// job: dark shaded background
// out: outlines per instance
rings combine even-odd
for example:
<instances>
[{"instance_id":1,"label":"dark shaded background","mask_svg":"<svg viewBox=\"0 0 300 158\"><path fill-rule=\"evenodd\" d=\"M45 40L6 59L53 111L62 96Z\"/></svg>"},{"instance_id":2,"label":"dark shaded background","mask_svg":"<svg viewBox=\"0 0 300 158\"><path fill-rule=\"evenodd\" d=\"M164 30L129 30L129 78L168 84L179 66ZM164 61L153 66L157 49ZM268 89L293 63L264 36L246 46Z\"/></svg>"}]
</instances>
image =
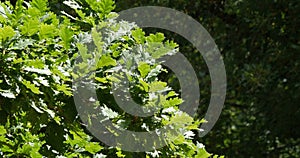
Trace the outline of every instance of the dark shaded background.
<instances>
[{"instance_id":1,"label":"dark shaded background","mask_svg":"<svg viewBox=\"0 0 300 158\"><path fill-rule=\"evenodd\" d=\"M134 0L116 0L116 11L123 10L139 6L148 6L148 5L169 7L183 12L191 16L198 21L208 30L218 46L223 56L227 72L228 85L226 102L221 117L211 132L203 138L199 138L207 147L208 151L218 154L224 154L229 157L296 157L300 156L300 76L300 51L299 31L300 23L299 19L300 11L300 1L296 0L285 1L283 0L242 0L240 1L230 0ZM193 46L184 39L173 33L168 31L153 29L146 29L147 32L160 31L164 32L168 38L174 39L180 46L180 51L189 59L197 73L199 78L201 93L201 99L199 113L199 117L203 117L210 99L210 80L207 68L203 60L200 55ZM167 76L171 85L175 88L179 88L178 82L173 82L172 76Z\"/></svg>"}]
</instances>

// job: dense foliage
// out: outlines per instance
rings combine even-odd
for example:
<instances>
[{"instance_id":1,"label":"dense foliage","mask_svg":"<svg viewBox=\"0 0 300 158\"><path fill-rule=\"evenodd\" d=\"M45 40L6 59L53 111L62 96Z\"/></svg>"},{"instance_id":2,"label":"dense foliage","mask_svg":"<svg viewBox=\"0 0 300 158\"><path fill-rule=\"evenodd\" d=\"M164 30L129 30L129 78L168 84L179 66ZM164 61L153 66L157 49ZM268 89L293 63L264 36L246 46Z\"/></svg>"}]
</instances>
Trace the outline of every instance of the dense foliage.
<instances>
[{"instance_id":1,"label":"dense foliage","mask_svg":"<svg viewBox=\"0 0 300 158\"><path fill-rule=\"evenodd\" d=\"M300 43L299 38L300 34L299 30L300 0L294 0L200 0L196 1L186 0L166 0L162 1L152 0L118 0L117 5L118 11L139 6L143 6L152 5L170 7L183 12L191 16L198 21L205 27L215 40L224 58L227 73L228 85L226 101L221 117L216 125L210 133L202 139L212 152L225 154L230 157L299 157L300 153L300 131L300 105L299 107L300 93L299 75L300 69ZM175 40L180 46L180 50L189 60L193 65L198 74L201 91L201 100L200 105L204 109L199 111L200 118L204 114L209 101L210 91L210 78L205 64L196 49L185 40L173 33L165 32L166 36ZM145 31L151 32L154 30L147 30Z\"/></svg>"},{"instance_id":2,"label":"dense foliage","mask_svg":"<svg viewBox=\"0 0 300 158\"><path fill-rule=\"evenodd\" d=\"M51 1L50 8L47 0L34 0L30 2L19 0L13 5L8 2L1 3L0 12L0 61L0 157L79 157L196 157L202 158L211 156L205 149L203 145L194 139L195 132L203 121L194 119L187 114L181 111L178 107L183 101L173 89L165 82L158 77L162 73L168 73L157 59L165 54L172 55L178 50L178 45L166 39L162 33L151 34L147 35L133 23L115 21L117 14L112 12L116 4L111 0L96 1L92 0L80 1L67 1L55 4L55 1ZM134 131L149 131L167 125L172 125L176 133L166 133L167 146L153 151L136 153L122 151L122 147L114 148L107 146L92 136L86 128L88 125L81 121L74 104L73 95L77 92L74 88L78 80L83 80L89 78L96 83L98 100L91 108L97 112L101 112L117 126ZM127 79L130 83L130 91L135 101L145 106L156 108L158 103L161 109L152 117L143 118L131 116L120 109L115 102L112 93L112 87L118 84L122 77ZM60 5L64 5L65 10L60 10ZM97 72L91 75L90 70ZM94 117L93 113L88 117Z\"/></svg>"}]
</instances>

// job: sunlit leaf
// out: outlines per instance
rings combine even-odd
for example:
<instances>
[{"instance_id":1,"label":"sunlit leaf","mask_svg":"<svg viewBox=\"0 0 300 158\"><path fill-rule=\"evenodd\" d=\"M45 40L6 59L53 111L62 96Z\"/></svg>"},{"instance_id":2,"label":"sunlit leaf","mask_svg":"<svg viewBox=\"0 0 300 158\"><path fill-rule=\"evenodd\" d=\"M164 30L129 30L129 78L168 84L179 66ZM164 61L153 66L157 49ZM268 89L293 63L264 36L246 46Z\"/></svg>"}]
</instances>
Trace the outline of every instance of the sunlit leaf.
<instances>
[{"instance_id":1,"label":"sunlit leaf","mask_svg":"<svg viewBox=\"0 0 300 158\"><path fill-rule=\"evenodd\" d=\"M65 49L69 49L70 47L71 42L73 38L73 34L74 34L72 30L66 26L64 26L60 29L59 34L59 36L62 38L63 44L65 48Z\"/></svg>"},{"instance_id":2,"label":"sunlit leaf","mask_svg":"<svg viewBox=\"0 0 300 158\"><path fill-rule=\"evenodd\" d=\"M41 93L38 87L35 86L35 84L33 84L29 81L24 80L23 82L22 80L23 85L27 86L25 87L29 89L34 93L37 94L40 94Z\"/></svg>"},{"instance_id":3,"label":"sunlit leaf","mask_svg":"<svg viewBox=\"0 0 300 158\"><path fill-rule=\"evenodd\" d=\"M91 153L92 154L96 154L98 152L103 149L103 147L99 145L100 144L93 142L91 142L86 145L85 146L85 150Z\"/></svg>"},{"instance_id":4,"label":"sunlit leaf","mask_svg":"<svg viewBox=\"0 0 300 158\"><path fill-rule=\"evenodd\" d=\"M33 35L39 31L39 27L40 23L38 19L36 18L28 18L28 20L27 18L22 26L20 26L21 33L24 35L32 36Z\"/></svg>"},{"instance_id":5,"label":"sunlit leaf","mask_svg":"<svg viewBox=\"0 0 300 158\"><path fill-rule=\"evenodd\" d=\"M145 62L140 62L138 65L138 69L142 77L145 78L150 71L151 69L149 64Z\"/></svg>"},{"instance_id":6,"label":"sunlit leaf","mask_svg":"<svg viewBox=\"0 0 300 158\"><path fill-rule=\"evenodd\" d=\"M159 81L155 81L151 83L150 82L149 87L150 87L149 92L155 92L164 90L166 88L167 84L166 82Z\"/></svg>"},{"instance_id":7,"label":"sunlit leaf","mask_svg":"<svg viewBox=\"0 0 300 158\"><path fill-rule=\"evenodd\" d=\"M71 96L72 95L71 88L64 84L60 85L57 85L57 90L60 91L61 91L65 94L69 96Z\"/></svg>"},{"instance_id":8,"label":"sunlit leaf","mask_svg":"<svg viewBox=\"0 0 300 158\"><path fill-rule=\"evenodd\" d=\"M116 60L111 57L112 56L106 55L105 55L101 56L101 57L97 64L97 68L101 68L107 66L116 66L117 64Z\"/></svg>"},{"instance_id":9,"label":"sunlit leaf","mask_svg":"<svg viewBox=\"0 0 300 158\"><path fill-rule=\"evenodd\" d=\"M15 34L15 33L14 29L10 26L6 26L2 28L0 28L0 40L5 40L3 41L7 40L10 40Z\"/></svg>"},{"instance_id":10,"label":"sunlit leaf","mask_svg":"<svg viewBox=\"0 0 300 158\"><path fill-rule=\"evenodd\" d=\"M41 24L40 27L39 31L39 35L40 39L50 38L54 38L52 37L56 36L57 28L53 25L45 24Z\"/></svg>"},{"instance_id":11,"label":"sunlit leaf","mask_svg":"<svg viewBox=\"0 0 300 158\"><path fill-rule=\"evenodd\" d=\"M47 6L48 1L46 0L32 0L30 4L31 6L37 8L40 12L44 12L48 10L48 4Z\"/></svg>"},{"instance_id":12,"label":"sunlit leaf","mask_svg":"<svg viewBox=\"0 0 300 158\"><path fill-rule=\"evenodd\" d=\"M151 43L155 43L158 42L158 43L163 41L165 39L164 34L160 33L155 33L157 34L151 34L147 37L146 38L147 42Z\"/></svg>"},{"instance_id":13,"label":"sunlit leaf","mask_svg":"<svg viewBox=\"0 0 300 158\"><path fill-rule=\"evenodd\" d=\"M141 31L143 30L139 28L140 29L133 30L132 32L132 36L136 42L140 44L145 42L145 32Z\"/></svg>"},{"instance_id":14,"label":"sunlit leaf","mask_svg":"<svg viewBox=\"0 0 300 158\"><path fill-rule=\"evenodd\" d=\"M7 133L7 132L4 126L0 126L0 135L3 135Z\"/></svg>"}]
</instances>

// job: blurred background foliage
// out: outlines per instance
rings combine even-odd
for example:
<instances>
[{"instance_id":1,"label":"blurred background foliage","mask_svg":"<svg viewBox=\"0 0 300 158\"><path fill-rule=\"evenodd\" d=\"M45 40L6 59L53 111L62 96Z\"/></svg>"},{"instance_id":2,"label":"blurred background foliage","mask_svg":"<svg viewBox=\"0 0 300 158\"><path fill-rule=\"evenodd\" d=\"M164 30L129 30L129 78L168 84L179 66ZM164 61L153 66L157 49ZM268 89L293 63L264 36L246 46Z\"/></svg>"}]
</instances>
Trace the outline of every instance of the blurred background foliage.
<instances>
[{"instance_id":1,"label":"blurred background foliage","mask_svg":"<svg viewBox=\"0 0 300 158\"><path fill-rule=\"evenodd\" d=\"M220 118L211 132L206 136L199 139L205 143L209 152L225 154L229 157L298 157L300 153L300 78L300 43L299 39L300 15L300 0L294 0L214 0L116 0L116 12L139 6L162 6L172 8L185 13L189 15L202 24L215 40L224 58L227 74L228 85L226 102ZM203 117L207 108L210 96L210 77L206 66L199 52L186 40L171 32L158 30L163 32L170 38L174 39L180 46L180 50L191 62L199 78L201 94L199 117ZM156 31L158 29L145 29L149 32ZM175 81L173 86L179 88ZM173 77L168 76L170 83Z\"/></svg>"}]
</instances>

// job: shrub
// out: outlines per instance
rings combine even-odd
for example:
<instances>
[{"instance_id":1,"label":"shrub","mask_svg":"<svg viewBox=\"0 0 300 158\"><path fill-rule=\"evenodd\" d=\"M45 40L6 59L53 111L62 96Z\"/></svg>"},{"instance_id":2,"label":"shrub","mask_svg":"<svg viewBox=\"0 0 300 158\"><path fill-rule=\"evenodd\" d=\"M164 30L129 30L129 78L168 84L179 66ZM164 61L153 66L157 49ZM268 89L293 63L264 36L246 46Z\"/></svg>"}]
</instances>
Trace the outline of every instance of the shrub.
<instances>
[{"instance_id":1,"label":"shrub","mask_svg":"<svg viewBox=\"0 0 300 158\"><path fill-rule=\"evenodd\" d=\"M20 0L13 7L9 2L1 3L0 54L0 116L0 155L7 157L13 156L20 157L120 157L206 157L210 156L199 142L193 142L194 132L204 120L196 120L178 109L178 105L183 102L175 91L158 77L161 72L166 71L156 59L168 53L176 53L178 45L173 42L167 41L161 33L147 35L133 23L115 21L117 14L113 12L114 4L112 0L95 1L91 0L81 1L67 1L63 3L70 8L68 13L64 11L57 15L51 11L46 0L34 0L28 3ZM167 146L150 152L133 153L124 151L120 148L112 148L98 141L86 128L88 126L78 114L72 97L77 93L76 84L79 79L89 79L95 83L99 100L92 106L86 108L94 109L101 112L116 125L128 130L137 131L143 131L152 130L170 124L174 125L176 133L166 133ZM163 108L157 112L154 117L143 118L130 116L120 109L116 103L111 93L115 85L118 89L119 82L122 77L129 81L130 92L136 102L142 105L155 108L158 103ZM87 113L88 118L96 113ZM91 74L91 70L95 72Z\"/></svg>"}]
</instances>

